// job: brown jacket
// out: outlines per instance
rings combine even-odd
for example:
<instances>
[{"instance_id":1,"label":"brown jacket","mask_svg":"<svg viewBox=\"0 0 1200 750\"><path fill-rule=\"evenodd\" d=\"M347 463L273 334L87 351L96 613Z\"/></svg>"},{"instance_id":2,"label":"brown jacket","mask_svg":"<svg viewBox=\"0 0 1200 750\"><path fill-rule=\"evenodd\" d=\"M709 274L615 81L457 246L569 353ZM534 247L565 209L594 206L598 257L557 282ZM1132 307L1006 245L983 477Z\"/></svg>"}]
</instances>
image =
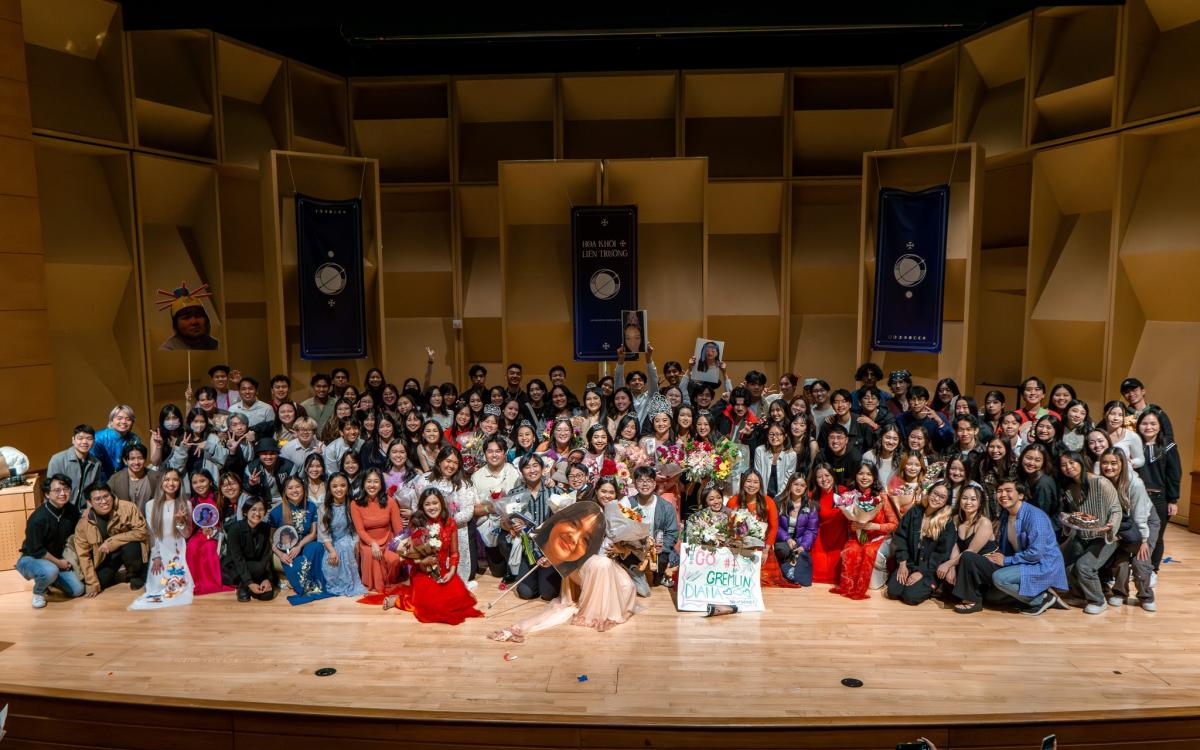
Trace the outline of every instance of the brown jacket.
<instances>
[{"instance_id":1,"label":"brown jacket","mask_svg":"<svg viewBox=\"0 0 1200 750\"><path fill-rule=\"evenodd\" d=\"M96 524L94 511L89 508L83 514L75 530L74 541L81 573L88 590L98 590L100 584L94 568L105 560L106 554L101 548L103 541L99 529ZM108 526L110 547L118 548L129 542L141 542L143 561L148 560L148 528L143 515L131 501L116 498L114 507L109 517Z\"/></svg>"}]
</instances>

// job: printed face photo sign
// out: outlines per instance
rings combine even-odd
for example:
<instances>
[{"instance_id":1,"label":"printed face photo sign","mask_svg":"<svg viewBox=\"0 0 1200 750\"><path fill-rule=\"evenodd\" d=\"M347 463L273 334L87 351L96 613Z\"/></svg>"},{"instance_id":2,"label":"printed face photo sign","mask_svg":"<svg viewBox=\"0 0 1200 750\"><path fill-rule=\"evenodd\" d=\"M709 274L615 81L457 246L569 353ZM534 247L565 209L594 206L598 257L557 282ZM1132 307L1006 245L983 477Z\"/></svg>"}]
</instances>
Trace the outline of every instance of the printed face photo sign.
<instances>
[{"instance_id":1,"label":"printed face photo sign","mask_svg":"<svg viewBox=\"0 0 1200 750\"><path fill-rule=\"evenodd\" d=\"M172 335L160 344L159 349L165 351L185 351L189 350L206 351L216 350L220 343L211 335L212 329L211 319L204 300L212 296L206 283L191 291L185 281L180 286L172 290L158 290L159 299L157 303L159 310L170 313Z\"/></svg>"},{"instance_id":2,"label":"printed face photo sign","mask_svg":"<svg viewBox=\"0 0 1200 750\"><path fill-rule=\"evenodd\" d=\"M604 511L598 504L591 502L579 502L567 506L547 519L534 534L534 539L543 554L564 578L580 568L589 557L598 553L605 534Z\"/></svg>"},{"instance_id":3,"label":"printed face photo sign","mask_svg":"<svg viewBox=\"0 0 1200 750\"><path fill-rule=\"evenodd\" d=\"M701 338L697 338L693 355L696 363L691 374L692 381L716 384L721 380L719 364L723 359L725 342Z\"/></svg>"},{"instance_id":4,"label":"printed face photo sign","mask_svg":"<svg viewBox=\"0 0 1200 750\"><path fill-rule=\"evenodd\" d=\"M285 525L276 530L273 539L273 543L277 550L283 553L290 552L299 542L300 536L295 528L290 525Z\"/></svg>"},{"instance_id":5,"label":"printed face photo sign","mask_svg":"<svg viewBox=\"0 0 1200 750\"><path fill-rule=\"evenodd\" d=\"M637 359L637 354L645 353L647 340L647 310L623 310L621 314L621 339L626 355L626 359Z\"/></svg>"}]
</instances>

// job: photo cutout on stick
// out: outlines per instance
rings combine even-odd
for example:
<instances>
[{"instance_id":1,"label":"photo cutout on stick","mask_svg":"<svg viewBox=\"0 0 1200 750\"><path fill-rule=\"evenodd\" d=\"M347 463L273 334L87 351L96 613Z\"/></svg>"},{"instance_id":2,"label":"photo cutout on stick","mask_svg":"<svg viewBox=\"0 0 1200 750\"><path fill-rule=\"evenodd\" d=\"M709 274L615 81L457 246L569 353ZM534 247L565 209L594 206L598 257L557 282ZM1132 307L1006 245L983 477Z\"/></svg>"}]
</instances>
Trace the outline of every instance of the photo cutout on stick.
<instances>
[{"instance_id":1,"label":"photo cutout on stick","mask_svg":"<svg viewBox=\"0 0 1200 750\"><path fill-rule=\"evenodd\" d=\"M157 306L160 311L170 310L173 335L160 345L160 350L169 351L183 351L190 350L211 351L219 348L219 342L211 334L212 329L211 318L203 300L212 296L206 283L191 291L185 281L180 286L170 291L159 289Z\"/></svg>"},{"instance_id":2,"label":"photo cutout on stick","mask_svg":"<svg viewBox=\"0 0 1200 750\"><path fill-rule=\"evenodd\" d=\"M588 558L599 552L605 533L604 510L595 502L575 502L556 512L542 524L534 534L534 539L543 554L564 578L580 568Z\"/></svg>"},{"instance_id":3,"label":"photo cutout on stick","mask_svg":"<svg viewBox=\"0 0 1200 750\"><path fill-rule=\"evenodd\" d=\"M625 351L626 359L637 359L637 354L646 352L647 332L647 310L622 310L621 317L621 341Z\"/></svg>"},{"instance_id":4,"label":"photo cutout on stick","mask_svg":"<svg viewBox=\"0 0 1200 750\"><path fill-rule=\"evenodd\" d=\"M701 382L717 384L721 381L720 364L724 358L725 342L702 338L697 338L693 355L695 359L695 364L690 377L693 382Z\"/></svg>"},{"instance_id":5,"label":"photo cutout on stick","mask_svg":"<svg viewBox=\"0 0 1200 750\"><path fill-rule=\"evenodd\" d=\"M276 530L272 540L275 547L279 552L286 554L296 547L300 540L300 536L296 528L290 525L285 525Z\"/></svg>"}]
</instances>

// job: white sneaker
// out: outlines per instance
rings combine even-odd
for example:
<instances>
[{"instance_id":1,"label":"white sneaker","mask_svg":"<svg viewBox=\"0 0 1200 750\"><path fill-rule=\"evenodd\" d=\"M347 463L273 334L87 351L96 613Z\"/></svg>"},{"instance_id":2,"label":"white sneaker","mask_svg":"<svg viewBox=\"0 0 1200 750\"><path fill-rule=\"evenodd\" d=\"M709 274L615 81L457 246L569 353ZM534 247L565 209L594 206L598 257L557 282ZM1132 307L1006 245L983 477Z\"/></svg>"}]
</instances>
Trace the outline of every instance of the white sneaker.
<instances>
[{"instance_id":1,"label":"white sneaker","mask_svg":"<svg viewBox=\"0 0 1200 750\"><path fill-rule=\"evenodd\" d=\"M1087 604L1084 608L1084 613L1090 615L1097 615L1106 610L1108 605L1102 602L1098 604L1092 603Z\"/></svg>"},{"instance_id":2,"label":"white sneaker","mask_svg":"<svg viewBox=\"0 0 1200 750\"><path fill-rule=\"evenodd\" d=\"M473 591L478 587L478 582L474 580L466 581L466 586L468 590Z\"/></svg>"},{"instance_id":3,"label":"white sneaker","mask_svg":"<svg viewBox=\"0 0 1200 750\"><path fill-rule=\"evenodd\" d=\"M47 601L44 595L35 593L32 596L32 607L36 609L45 608L47 605Z\"/></svg>"},{"instance_id":4,"label":"white sneaker","mask_svg":"<svg viewBox=\"0 0 1200 750\"><path fill-rule=\"evenodd\" d=\"M1108 599L1108 604L1115 607L1123 606L1125 603L1125 598L1120 596L1113 596Z\"/></svg>"},{"instance_id":5,"label":"white sneaker","mask_svg":"<svg viewBox=\"0 0 1200 750\"><path fill-rule=\"evenodd\" d=\"M1139 603L1144 611L1151 612L1157 612L1157 606L1155 601L1143 601Z\"/></svg>"},{"instance_id":6,"label":"white sneaker","mask_svg":"<svg viewBox=\"0 0 1200 750\"><path fill-rule=\"evenodd\" d=\"M1156 588L1158 580L1158 576L1156 572L1151 574L1150 585L1151 588Z\"/></svg>"}]
</instances>

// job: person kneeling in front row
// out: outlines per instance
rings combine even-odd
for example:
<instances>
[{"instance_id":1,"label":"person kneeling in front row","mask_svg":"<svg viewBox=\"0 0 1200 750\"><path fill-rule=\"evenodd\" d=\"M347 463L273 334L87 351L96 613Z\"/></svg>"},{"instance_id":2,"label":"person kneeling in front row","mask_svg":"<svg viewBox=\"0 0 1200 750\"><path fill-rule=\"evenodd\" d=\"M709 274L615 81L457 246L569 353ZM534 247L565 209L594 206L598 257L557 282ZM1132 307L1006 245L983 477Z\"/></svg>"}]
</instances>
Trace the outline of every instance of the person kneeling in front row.
<instances>
[{"instance_id":1,"label":"person kneeling in front row","mask_svg":"<svg viewBox=\"0 0 1200 750\"><path fill-rule=\"evenodd\" d=\"M144 517L133 502L114 498L106 483L94 482L84 492L89 506L78 522L74 536L80 571L86 586L86 597L93 597L118 582L120 569L124 566L131 590L138 590L144 587L147 572L148 532Z\"/></svg>"},{"instance_id":2,"label":"person kneeling in front row","mask_svg":"<svg viewBox=\"0 0 1200 750\"><path fill-rule=\"evenodd\" d=\"M222 580L225 585L237 587L238 601L245 602L253 598L265 601L273 599L276 593L277 574L272 564L272 545L269 525L264 522L267 511L265 501L255 495L242 504L242 518L229 524L226 529L226 547L221 559Z\"/></svg>"},{"instance_id":3,"label":"person kneeling in front row","mask_svg":"<svg viewBox=\"0 0 1200 750\"><path fill-rule=\"evenodd\" d=\"M996 490L996 499L1001 508L998 522L1000 550L984 555L965 551L960 558L954 594L966 604L970 603L978 606L957 608L955 612L966 613L978 611L985 589L991 586L1026 606L1022 613L1036 617L1051 607L1068 608L1052 589L1066 589L1068 585L1063 558L1049 517L1035 505L1025 502L1024 488L1013 479L1001 481Z\"/></svg>"},{"instance_id":4,"label":"person kneeling in front row","mask_svg":"<svg viewBox=\"0 0 1200 750\"><path fill-rule=\"evenodd\" d=\"M49 588L56 587L72 598L85 594L85 586L64 556L64 549L80 518L80 510L71 502L72 480L64 474L56 474L44 480L45 502L34 511L27 520L25 537L15 569L26 579L34 582L32 604L33 608L44 608L47 603L45 595Z\"/></svg>"}]
</instances>

